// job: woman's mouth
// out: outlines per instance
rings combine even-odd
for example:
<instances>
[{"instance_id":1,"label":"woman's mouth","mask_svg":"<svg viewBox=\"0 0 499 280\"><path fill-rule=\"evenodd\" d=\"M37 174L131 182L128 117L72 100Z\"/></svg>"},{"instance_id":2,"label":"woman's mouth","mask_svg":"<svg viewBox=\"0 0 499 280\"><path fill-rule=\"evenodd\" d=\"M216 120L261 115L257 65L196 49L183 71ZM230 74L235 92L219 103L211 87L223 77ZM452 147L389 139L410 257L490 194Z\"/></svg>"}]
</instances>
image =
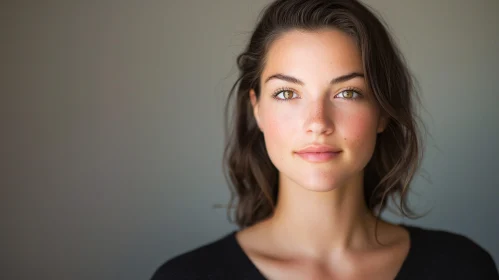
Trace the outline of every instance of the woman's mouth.
<instances>
[{"instance_id":1,"label":"woman's mouth","mask_svg":"<svg viewBox=\"0 0 499 280\"><path fill-rule=\"evenodd\" d=\"M311 162L315 163L326 162L331 160L337 158L341 151L339 152L303 152L295 153L305 160Z\"/></svg>"}]
</instances>

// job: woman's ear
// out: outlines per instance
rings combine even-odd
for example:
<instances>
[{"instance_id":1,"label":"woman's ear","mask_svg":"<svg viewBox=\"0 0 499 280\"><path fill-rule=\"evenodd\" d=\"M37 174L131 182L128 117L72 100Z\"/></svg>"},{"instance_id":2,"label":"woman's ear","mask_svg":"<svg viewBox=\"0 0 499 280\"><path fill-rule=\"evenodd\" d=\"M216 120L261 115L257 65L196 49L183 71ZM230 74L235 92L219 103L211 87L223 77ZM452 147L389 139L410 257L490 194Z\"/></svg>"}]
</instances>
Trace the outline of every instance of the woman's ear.
<instances>
[{"instance_id":1,"label":"woman's ear","mask_svg":"<svg viewBox=\"0 0 499 280\"><path fill-rule=\"evenodd\" d=\"M259 103L255 92L254 89L251 89L249 93L254 115L255 119L260 130L263 132L263 131L260 124L259 107Z\"/></svg>"},{"instance_id":2,"label":"woman's ear","mask_svg":"<svg viewBox=\"0 0 499 280\"><path fill-rule=\"evenodd\" d=\"M387 114L383 112L380 116L379 118L377 130L377 133L382 133L386 128L390 120L390 118Z\"/></svg>"}]
</instances>

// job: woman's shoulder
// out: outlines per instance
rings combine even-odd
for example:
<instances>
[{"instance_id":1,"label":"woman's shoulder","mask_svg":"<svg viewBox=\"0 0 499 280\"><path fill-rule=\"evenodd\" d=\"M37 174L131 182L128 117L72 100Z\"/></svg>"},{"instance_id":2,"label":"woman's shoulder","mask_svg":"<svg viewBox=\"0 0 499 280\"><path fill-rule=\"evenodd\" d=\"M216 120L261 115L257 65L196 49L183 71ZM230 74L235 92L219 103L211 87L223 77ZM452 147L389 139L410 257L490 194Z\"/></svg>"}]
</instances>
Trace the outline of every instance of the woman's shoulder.
<instances>
[{"instance_id":1,"label":"woman's shoulder","mask_svg":"<svg viewBox=\"0 0 499 280\"><path fill-rule=\"evenodd\" d=\"M230 270L238 271L235 269L243 264L239 255L237 244L234 238L235 230L222 236L215 240L180 254L166 261L156 270L151 279L152 280L175 279L219 279L232 271Z\"/></svg>"},{"instance_id":2,"label":"woman's shoulder","mask_svg":"<svg viewBox=\"0 0 499 280\"><path fill-rule=\"evenodd\" d=\"M432 253L433 256L435 253L446 254L452 253L460 255L464 253L468 256L483 257L491 256L485 249L474 240L464 234L444 229L439 229L428 227L424 227L412 225L405 225L411 232L411 237L414 237L414 242L417 242L416 246L422 251L426 251Z\"/></svg>"},{"instance_id":3,"label":"woman's shoulder","mask_svg":"<svg viewBox=\"0 0 499 280\"><path fill-rule=\"evenodd\" d=\"M412 245L411 252L412 263L416 264L420 269L423 267L431 273L455 273L460 279L465 276L475 279L491 279L486 277L495 276L492 279L499 279L498 271L494 260L489 252L475 241L466 235L448 230L425 227L404 225L411 232Z\"/></svg>"}]
</instances>

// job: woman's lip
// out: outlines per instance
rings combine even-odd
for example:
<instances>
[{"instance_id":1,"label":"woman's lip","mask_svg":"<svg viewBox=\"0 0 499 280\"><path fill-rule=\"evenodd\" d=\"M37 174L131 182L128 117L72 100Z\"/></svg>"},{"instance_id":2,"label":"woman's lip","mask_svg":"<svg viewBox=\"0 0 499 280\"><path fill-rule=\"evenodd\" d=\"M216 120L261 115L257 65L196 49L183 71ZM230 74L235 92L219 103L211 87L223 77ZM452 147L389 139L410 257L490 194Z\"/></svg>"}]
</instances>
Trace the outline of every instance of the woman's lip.
<instances>
[{"instance_id":1,"label":"woman's lip","mask_svg":"<svg viewBox=\"0 0 499 280\"><path fill-rule=\"evenodd\" d=\"M305 160L311 162L315 163L322 162L326 162L331 160L337 157L341 152L317 152L319 153L313 152L303 152L299 153L295 153Z\"/></svg>"},{"instance_id":2,"label":"woman's lip","mask_svg":"<svg viewBox=\"0 0 499 280\"><path fill-rule=\"evenodd\" d=\"M332 146L320 144L312 144L298 151L295 152L298 153L314 153L333 152L341 152L341 150Z\"/></svg>"}]
</instances>

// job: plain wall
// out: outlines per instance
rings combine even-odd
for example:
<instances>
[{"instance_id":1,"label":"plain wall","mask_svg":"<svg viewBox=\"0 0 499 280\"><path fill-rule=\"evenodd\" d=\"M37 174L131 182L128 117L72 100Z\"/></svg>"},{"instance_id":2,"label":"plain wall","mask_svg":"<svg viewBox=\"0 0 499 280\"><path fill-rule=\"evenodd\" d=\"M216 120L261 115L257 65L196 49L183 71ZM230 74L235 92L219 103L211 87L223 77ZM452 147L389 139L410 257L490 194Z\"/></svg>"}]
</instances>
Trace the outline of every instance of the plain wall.
<instances>
[{"instance_id":1,"label":"plain wall","mask_svg":"<svg viewBox=\"0 0 499 280\"><path fill-rule=\"evenodd\" d=\"M244 48L261 10L269 1L260 0L74 1L2 1L0 5L1 62L0 83L0 203L2 227L0 234L0 269L3 279L148 279L159 265L169 258L215 239L237 227L227 221L225 209L215 209L212 205L228 203L229 193L222 171L223 133L223 106L230 88L237 77L236 56ZM466 235L488 250L499 261L499 202L499 176L497 160L499 156L499 70L499 0L403 0L366 0L388 23L420 86L425 110L421 113L429 132L422 170L415 178L411 200L417 211L432 210L428 216L416 221L403 220L416 225L449 230ZM401 220L387 213L386 218L396 222Z\"/></svg>"}]
</instances>

